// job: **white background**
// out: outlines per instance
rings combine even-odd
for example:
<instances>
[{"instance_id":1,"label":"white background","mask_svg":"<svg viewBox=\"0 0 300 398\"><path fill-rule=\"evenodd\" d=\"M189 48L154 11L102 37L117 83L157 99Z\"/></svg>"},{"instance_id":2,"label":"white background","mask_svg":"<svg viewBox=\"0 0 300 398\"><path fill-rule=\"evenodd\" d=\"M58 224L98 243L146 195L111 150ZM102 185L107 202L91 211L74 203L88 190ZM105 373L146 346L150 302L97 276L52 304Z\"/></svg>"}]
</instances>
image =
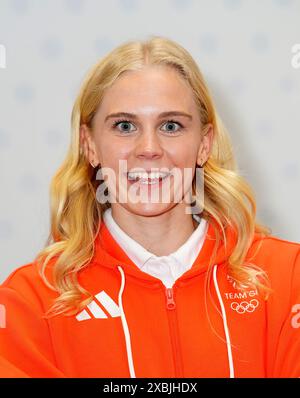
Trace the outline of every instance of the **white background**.
<instances>
[{"instance_id":1,"label":"white background","mask_svg":"<svg viewBox=\"0 0 300 398\"><path fill-rule=\"evenodd\" d=\"M1 184L0 209L0 283L16 268L30 262L44 244L49 228L49 184L52 176L64 158L70 138L70 116L73 102L81 81L88 69L100 58L123 41L131 39L143 39L152 34L165 36L178 42L190 52L202 70L213 96L217 108L231 135L241 173L251 184L256 194L259 219L271 227L274 235L284 239L300 242L299 214L300 182L300 68L293 68L291 64L293 44L300 43L300 0L116 0L110 1L76 0L0 0L0 44L6 48L6 68L0 68L0 180Z\"/></svg>"}]
</instances>

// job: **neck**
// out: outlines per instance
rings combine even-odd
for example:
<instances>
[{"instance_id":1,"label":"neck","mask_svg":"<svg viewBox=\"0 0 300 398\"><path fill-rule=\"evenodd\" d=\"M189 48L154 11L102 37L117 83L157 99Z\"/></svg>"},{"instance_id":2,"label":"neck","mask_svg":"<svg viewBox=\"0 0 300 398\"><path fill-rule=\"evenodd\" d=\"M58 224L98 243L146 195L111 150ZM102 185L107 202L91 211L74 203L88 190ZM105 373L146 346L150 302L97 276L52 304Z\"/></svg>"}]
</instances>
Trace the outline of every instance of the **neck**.
<instances>
[{"instance_id":1,"label":"neck","mask_svg":"<svg viewBox=\"0 0 300 398\"><path fill-rule=\"evenodd\" d=\"M185 204L178 204L171 209L161 214L153 216L143 216L130 212L119 204L115 204L112 208L112 216L116 222L124 232L150 252L158 256L167 256L175 251L184 244L198 226L198 222L194 220L191 214L185 214Z\"/></svg>"}]
</instances>

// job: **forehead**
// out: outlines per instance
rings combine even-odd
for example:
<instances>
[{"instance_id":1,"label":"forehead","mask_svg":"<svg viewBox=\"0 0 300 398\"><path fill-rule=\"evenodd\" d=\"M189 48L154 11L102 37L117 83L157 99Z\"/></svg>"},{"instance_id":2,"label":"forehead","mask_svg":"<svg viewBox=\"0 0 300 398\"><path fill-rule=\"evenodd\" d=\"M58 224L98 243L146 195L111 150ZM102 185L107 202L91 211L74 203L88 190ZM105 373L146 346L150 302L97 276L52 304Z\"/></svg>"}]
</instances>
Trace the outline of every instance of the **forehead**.
<instances>
[{"instance_id":1,"label":"forehead","mask_svg":"<svg viewBox=\"0 0 300 398\"><path fill-rule=\"evenodd\" d=\"M159 113L163 111L176 110L190 112L197 112L197 108L194 99L192 90L188 83L179 74L174 68L162 66L145 67L139 71L127 71L123 73L105 93L99 111L103 114L118 111L141 113L155 112Z\"/></svg>"}]
</instances>

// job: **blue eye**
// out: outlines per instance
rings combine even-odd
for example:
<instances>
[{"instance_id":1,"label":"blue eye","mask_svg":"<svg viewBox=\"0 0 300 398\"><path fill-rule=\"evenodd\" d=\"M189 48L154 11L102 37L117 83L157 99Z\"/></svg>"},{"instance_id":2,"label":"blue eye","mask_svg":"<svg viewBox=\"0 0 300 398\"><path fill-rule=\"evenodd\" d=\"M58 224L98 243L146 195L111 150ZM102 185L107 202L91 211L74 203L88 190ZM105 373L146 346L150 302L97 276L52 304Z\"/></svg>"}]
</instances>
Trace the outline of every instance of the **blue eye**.
<instances>
[{"instance_id":1,"label":"blue eye","mask_svg":"<svg viewBox=\"0 0 300 398\"><path fill-rule=\"evenodd\" d=\"M172 124L170 125L175 124L176 124L180 127L176 130L166 130L170 133L175 133L183 127L182 124L173 120L169 120L164 124L170 124L168 125Z\"/></svg>"},{"instance_id":2,"label":"blue eye","mask_svg":"<svg viewBox=\"0 0 300 398\"><path fill-rule=\"evenodd\" d=\"M112 127L115 128L121 124L131 124L131 122L127 120L117 120L113 123ZM125 130L121 129L122 132L131 131L126 128Z\"/></svg>"},{"instance_id":3,"label":"blue eye","mask_svg":"<svg viewBox=\"0 0 300 398\"><path fill-rule=\"evenodd\" d=\"M163 130L171 134L173 134L175 133L182 128L183 128L183 125L180 123L176 121L172 120L167 120L165 123L165 125L170 124L168 125L176 124L180 127L176 130L172 129ZM125 124L125 126L128 125L132 124L129 120L125 120L121 119L123 120L117 120L113 122L112 128L115 128L119 126L120 125ZM130 127L128 128L122 129L119 131L124 132L131 132Z\"/></svg>"}]
</instances>

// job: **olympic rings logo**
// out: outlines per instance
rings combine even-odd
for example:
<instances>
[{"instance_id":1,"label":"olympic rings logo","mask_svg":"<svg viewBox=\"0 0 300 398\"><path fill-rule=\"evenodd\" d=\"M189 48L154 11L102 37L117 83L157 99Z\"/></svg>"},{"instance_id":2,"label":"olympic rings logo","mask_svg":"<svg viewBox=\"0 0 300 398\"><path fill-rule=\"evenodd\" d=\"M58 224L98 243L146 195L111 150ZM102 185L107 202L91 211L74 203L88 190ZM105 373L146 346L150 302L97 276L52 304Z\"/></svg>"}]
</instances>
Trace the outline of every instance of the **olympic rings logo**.
<instances>
[{"instance_id":1,"label":"olympic rings logo","mask_svg":"<svg viewBox=\"0 0 300 398\"><path fill-rule=\"evenodd\" d=\"M235 311L240 314L247 312L251 313L252 312L258 307L259 303L260 302L256 299L253 299L249 302L245 301L239 302L241 303L236 302L232 302L231 305L231 309Z\"/></svg>"}]
</instances>

